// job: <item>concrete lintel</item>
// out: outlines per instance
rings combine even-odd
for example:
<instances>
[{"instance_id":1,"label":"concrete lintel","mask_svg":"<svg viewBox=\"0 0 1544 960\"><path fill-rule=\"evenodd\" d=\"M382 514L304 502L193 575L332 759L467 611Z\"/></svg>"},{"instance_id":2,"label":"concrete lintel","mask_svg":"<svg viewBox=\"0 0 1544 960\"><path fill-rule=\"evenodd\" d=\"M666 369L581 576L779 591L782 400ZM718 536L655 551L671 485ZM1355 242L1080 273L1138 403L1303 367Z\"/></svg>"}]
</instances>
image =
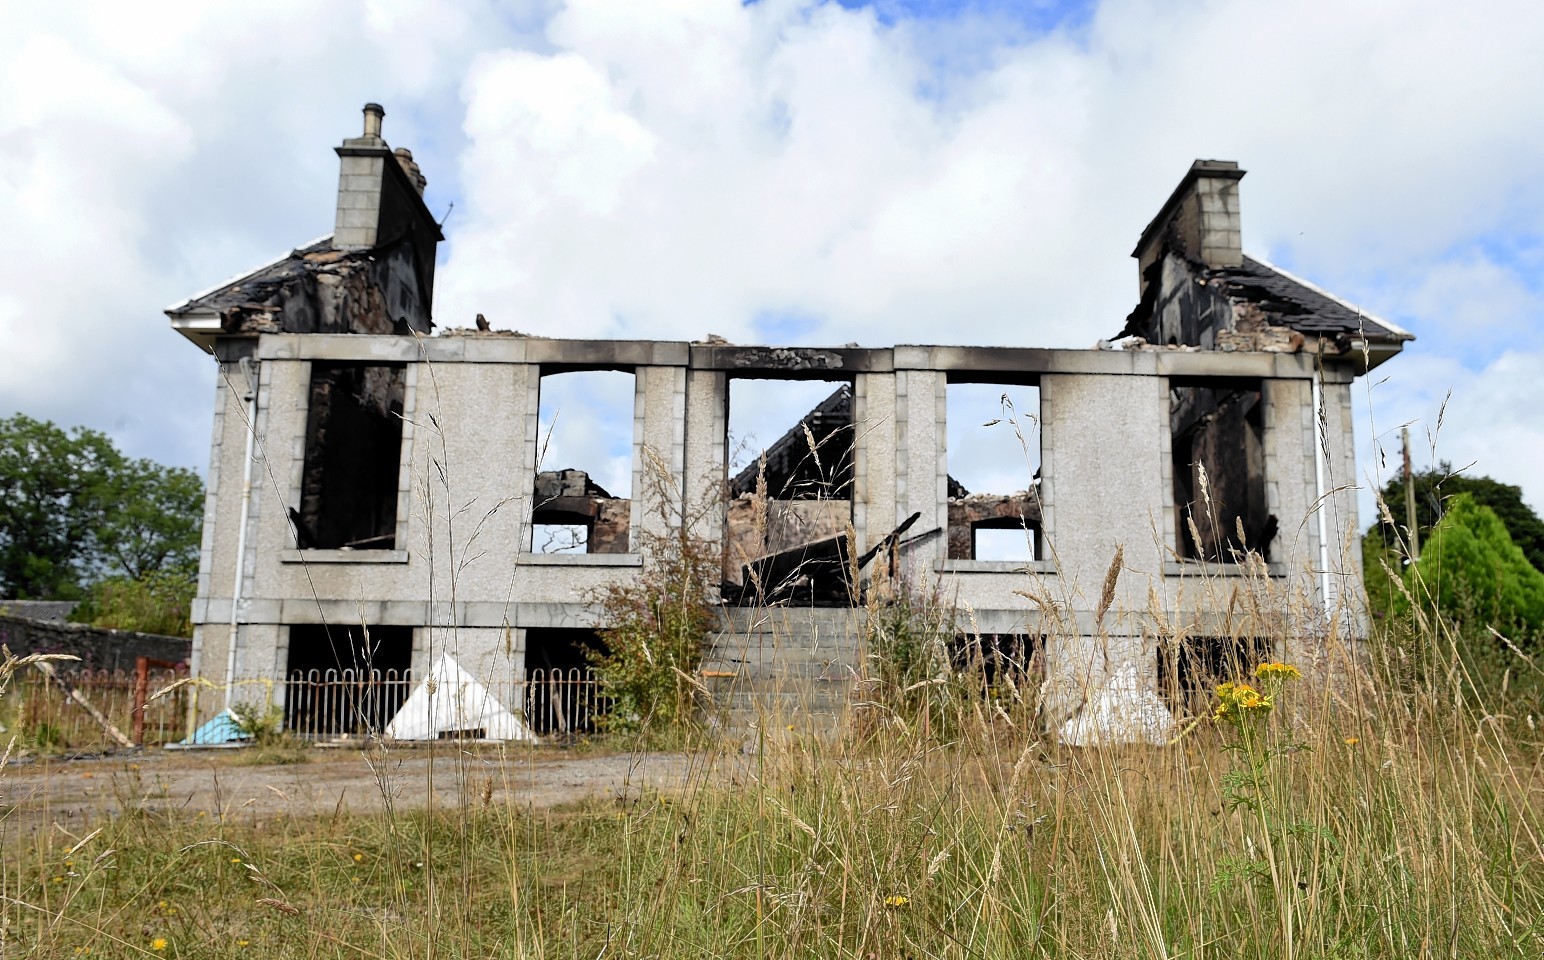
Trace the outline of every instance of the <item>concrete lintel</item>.
<instances>
[{"instance_id":1,"label":"concrete lintel","mask_svg":"<svg viewBox=\"0 0 1544 960\"><path fill-rule=\"evenodd\" d=\"M521 603L512 607L510 614L516 626L523 629L536 628L573 628L588 629L596 626L595 612L592 606L581 603Z\"/></svg>"},{"instance_id":2,"label":"concrete lintel","mask_svg":"<svg viewBox=\"0 0 1544 960\"><path fill-rule=\"evenodd\" d=\"M283 624L327 624L338 632L363 625L372 626L384 624L382 601L341 600L320 600L312 598L289 598L282 601L282 607L274 621Z\"/></svg>"},{"instance_id":3,"label":"concrete lintel","mask_svg":"<svg viewBox=\"0 0 1544 960\"><path fill-rule=\"evenodd\" d=\"M1018 575L1032 574L1041 576L1048 575L1056 575L1058 571L1054 561L1041 560L1037 561L998 561L963 559L942 559L934 561L934 572L942 574L967 574Z\"/></svg>"},{"instance_id":4,"label":"concrete lintel","mask_svg":"<svg viewBox=\"0 0 1544 960\"><path fill-rule=\"evenodd\" d=\"M852 347L829 348L811 347L748 346L709 344L692 344L690 350L691 369L723 371L732 375L761 376L777 379L840 379L853 374L890 372L894 370L893 351L888 348L871 349Z\"/></svg>"},{"instance_id":5,"label":"concrete lintel","mask_svg":"<svg viewBox=\"0 0 1544 960\"><path fill-rule=\"evenodd\" d=\"M469 362L506 363L524 363L527 359L527 339L514 337L463 337L464 343L464 359Z\"/></svg>"},{"instance_id":6,"label":"concrete lintel","mask_svg":"<svg viewBox=\"0 0 1544 960\"><path fill-rule=\"evenodd\" d=\"M660 364L660 358L681 359L686 347L684 343L667 341L625 340L574 340L533 338L526 341L526 362L538 364L585 369L629 368Z\"/></svg>"},{"instance_id":7,"label":"concrete lintel","mask_svg":"<svg viewBox=\"0 0 1544 960\"><path fill-rule=\"evenodd\" d=\"M1082 350L1066 349L966 346L911 345L896 348L897 369L927 369L945 372L952 382L1005 382L1047 374L1077 373L1154 375L1156 371L1153 351Z\"/></svg>"},{"instance_id":8,"label":"concrete lintel","mask_svg":"<svg viewBox=\"0 0 1544 960\"><path fill-rule=\"evenodd\" d=\"M259 340L258 359L290 359L368 362L407 362L421 359L417 343L412 337L362 335L358 334L263 334Z\"/></svg>"},{"instance_id":9,"label":"concrete lintel","mask_svg":"<svg viewBox=\"0 0 1544 960\"><path fill-rule=\"evenodd\" d=\"M1299 372L1293 372L1294 363L1278 364L1277 360L1291 360L1285 355L1259 352L1165 351L1158 354L1158 374L1170 377L1201 377L1288 378L1306 375Z\"/></svg>"},{"instance_id":10,"label":"concrete lintel","mask_svg":"<svg viewBox=\"0 0 1544 960\"><path fill-rule=\"evenodd\" d=\"M282 564L405 564L409 562L409 554L408 550L316 549L286 550L280 553L279 559Z\"/></svg>"},{"instance_id":11,"label":"concrete lintel","mask_svg":"<svg viewBox=\"0 0 1544 960\"><path fill-rule=\"evenodd\" d=\"M642 567L642 555L637 553L623 554L554 554L520 553L517 562L517 566L559 566L582 567Z\"/></svg>"},{"instance_id":12,"label":"concrete lintel","mask_svg":"<svg viewBox=\"0 0 1544 960\"><path fill-rule=\"evenodd\" d=\"M1009 609L976 609L971 612L975 628L982 634L1038 634L1044 631L1039 612L1035 610Z\"/></svg>"},{"instance_id":13,"label":"concrete lintel","mask_svg":"<svg viewBox=\"0 0 1544 960\"><path fill-rule=\"evenodd\" d=\"M468 342L467 338L453 337L433 337L408 341L422 348L420 355L423 359L433 362L455 362L464 360Z\"/></svg>"},{"instance_id":14,"label":"concrete lintel","mask_svg":"<svg viewBox=\"0 0 1544 960\"><path fill-rule=\"evenodd\" d=\"M1258 568L1234 563L1219 563L1196 561L1174 562L1166 560L1163 564L1163 576L1170 577L1195 578L1200 577L1246 578L1258 575ZM1274 578L1287 577L1286 565L1279 563L1267 563L1264 575Z\"/></svg>"}]
</instances>

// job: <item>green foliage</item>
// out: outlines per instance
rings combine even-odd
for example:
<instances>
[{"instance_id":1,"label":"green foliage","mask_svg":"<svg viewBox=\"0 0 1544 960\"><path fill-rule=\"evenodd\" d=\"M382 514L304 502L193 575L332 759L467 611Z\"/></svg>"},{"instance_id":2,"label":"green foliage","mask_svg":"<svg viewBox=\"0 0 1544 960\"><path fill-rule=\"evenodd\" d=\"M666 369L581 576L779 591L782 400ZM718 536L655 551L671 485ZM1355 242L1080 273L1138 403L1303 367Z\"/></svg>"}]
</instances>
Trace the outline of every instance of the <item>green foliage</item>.
<instances>
[{"instance_id":1,"label":"green foliage","mask_svg":"<svg viewBox=\"0 0 1544 960\"><path fill-rule=\"evenodd\" d=\"M1378 534L1378 528L1374 527L1362 541L1362 557L1364 581L1370 612L1376 620L1385 620L1403 610L1409 605L1402 599L1401 586L1406 559L1401 549L1393 543L1384 541Z\"/></svg>"},{"instance_id":2,"label":"green foliage","mask_svg":"<svg viewBox=\"0 0 1544 960\"><path fill-rule=\"evenodd\" d=\"M1406 581L1412 595L1442 615L1461 624L1469 634L1484 634L1486 626L1535 641L1544 625L1544 574L1533 566L1508 533L1508 529L1494 511L1466 493L1454 498L1423 549L1420 559L1406 571Z\"/></svg>"},{"instance_id":3,"label":"green foliage","mask_svg":"<svg viewBox=\"0 0 1544 960\"><path fill-rule=\"evenodd\" d=\"M608 585L592 597L599 609L601 622L611 625L599 631L606 649L589 653L610 705L601 722L608 731L628 733L691 730L698 718L696 690L700 689L693 676L717 619L711 594L720 573L720 558L710 542L693 535L694 518L670 506L678 500L656 495L668 527L664 533L634 529L632 533L646 559L640 574L630 582ZM659 493L666 492L668 484L659 480L655 485Z\"/></svg>"},{"instance_id":4,"label":"green foliage","mask_svg":"<svg viewBox=\"0 0 1544 960\"><path fill-rule=\"evenodd\" d=\"M151 570L140 578L110 577L93 584L88 598L74 613L74 620L99 627L179 637L192 637L191 605L196 589L196 580L182 573Z\"/></svg>"},{"instance_id":5,"label":"green foliage","mask_svg":"<svg viewBox=\"0 0 1544 960\"><path fill-rule=\"evenodd\" d=\"M920 717L938 697L937 682L953 673L949 646L957 633L954 607L943 602L936 584L927 589L904 582L890 601L870 607L866 624L870 674L877 682L877 700L897 713L909 718Z\"/></svg>"},{"instance_id":6,"label":"green foliage","mask_svg":"<svg viewBox=\"0 0 1544 960\"><path fill-rule=\"evenodd\" d=\"M104 434L80 427L67 431L20 414L0 421L0 594L20 598L83 598L92 582L108 576L138 580L159 572L191 578L196 571L203 500L202 481L191 471L124 457Z\"/></svg>"},{"instance_id":7,"label":"green foliage","mask_svg":"<svg viewBox=\"0 0 1544 960\"><path fill-rule=\"evenodd\" d=\"M875 708L933 741L950 741L975 727L985 715L1015 724L1033 715L1038 699L1023 685L1030 677L1023 664L1014 664L984 638L960 622L960 611L944 595L940 581L919 585L903 580L894 596L870 602L865 623L865 646L868 650L868 681L862 695L870 716Z\"/></svg>"},{"instance_id":8,"label":"green foliage","mask_svg":"<svg viewBox=\"0 0 1544 960\"><path fill-rule=\"evenodd\" d=\"M1454 472L1450 463L1443 461L1435 468L1414 474L1413 479L1417 509L1417 520L1423 544L1451 506L1450 501L1461 494L1469 494L1475 502L1492 509L1510 534L1512 539L1535 568L1544 572L1544 521L1523 501L1520 487L1503 483L1484 476L1471 476ZM1381 539L1392 545L1401 540L1407 515L1405 488L1402 477L1397 474L1384 487L1381 494L1398 529L1391 528L1382 519L1369 530L1368 539Z\"/></svg>"}]
</instances>

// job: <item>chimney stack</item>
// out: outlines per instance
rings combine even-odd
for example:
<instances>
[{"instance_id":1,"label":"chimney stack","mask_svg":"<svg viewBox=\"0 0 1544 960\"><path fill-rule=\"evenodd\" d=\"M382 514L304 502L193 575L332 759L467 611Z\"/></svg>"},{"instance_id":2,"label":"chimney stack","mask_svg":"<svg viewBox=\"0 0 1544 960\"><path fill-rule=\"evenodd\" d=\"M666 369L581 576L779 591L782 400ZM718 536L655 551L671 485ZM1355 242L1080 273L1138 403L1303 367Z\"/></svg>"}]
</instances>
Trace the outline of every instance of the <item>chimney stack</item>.
<instances>
[{"instance_id":1,"label":"chimney stack","mask_svg":"<svg viewBox=\"0 0 1544 960\"><path fill-rule=\"evenodd\" d=\"M368 103L363 107L364 119L363 138L372 138L377 141L381 140L382 125L385 111L378 103Z\"/></svg>"},{"instance_id":2,"label":"chimney stack","mask_svg":"<svg viewBox=\"0 0 1544 960\"><path fill-rule=\"evenodd\" d=\"M381 134L385 110L377 103L366 103L363 109L363 130L360 136L345 139L335 150L341 162L335 222L332 246L339 251L377 251L381 257L411 259L415 292L422 311L422 330L428 331L437 243L445 238L423 198L426 180L409 150L399 147L394 153Z\"/></svg>"},{"instance_id":3,"label":"chimney stack","mask_svg":"<svg viewBox=\"0 0 1544 960\"><path fill-rule=\"evenodd\" d=\"M1197 159L1156 216L1145 229L1132 255L1138 259L1142 291L1146 290L1148 268L1161 257L1166 246L1211 268L1239 267L1242 263L1242 253L1238 181L1246 174L1235 161Z\"/></svg>"}]
</instances>

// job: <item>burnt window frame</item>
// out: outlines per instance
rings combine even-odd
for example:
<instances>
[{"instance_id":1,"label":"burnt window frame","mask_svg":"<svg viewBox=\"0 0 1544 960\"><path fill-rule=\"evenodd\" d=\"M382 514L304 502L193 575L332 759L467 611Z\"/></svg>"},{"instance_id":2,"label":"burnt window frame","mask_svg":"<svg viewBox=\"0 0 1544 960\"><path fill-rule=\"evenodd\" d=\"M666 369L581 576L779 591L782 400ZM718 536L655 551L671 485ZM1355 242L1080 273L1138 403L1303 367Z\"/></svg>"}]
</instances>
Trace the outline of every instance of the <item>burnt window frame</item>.
<instances>
[{"instance_id":1,"label":"burnt window frame","mask_svg":"<svg viewBox=\"0 0 1544 960\"><path fill-rule=\"evenodd\" d=\"M1156 692L1175 717L1196 718L1206 716L1214 703L1216 685L1225 682L1244 682L1252 680L1254 669L1275 656L1275 645L1268 637L1252 634L1231 635L1191 635L1162 637L1157 644L1154 679Z\"/></svg>"},{"instance_id":2,"label":"burnt window frame","mask_svg":"<svg viewBox=\"0 0 1544 960\"><path fill-rule=\"evenodd\" d=\"M1039 517L1031 521L1021 516L1016 523L1011 516L980 519L969 524L969 541L970 557L945 557L939 569L954 572L1020 570L1027 566L1034 568L1049 564L1047 543L1050 535L1051 510L1046 498L1047 394L1043 371L944 370L944 422L941 434L943 446L942 456L947 474L950 455L948 447L949 409L948 387L958 384L984 385L1004 388L1029 387L1035 390L1035 409L1029 412L1015 405L1015 415L1022 417L1027 413L1035 419L1035 467L1026 486L1039 510ZM979 529L1033 530L1032 555L1028 558L1001 560L977 560L975 532ZM946 508L945 548L947 552L951 540L947 514L956 487L968 490L953 474L949 474ZM967 495L990 494L1008 497L1017 491L971 491ZM1005 434L1012 437L1011 428Z\"/></svg>"},{"instance_id":3,"label":"burnt window frame","mask_svg":"<svg viewBox=\"0 0 1544 960\"><path fill-rule=\"evenodd\" d=\"M1235 567L1243 562L1247 554L1255 554L1269 567L1278 549L1277 540L1278 524L1271 493L1271 478L1268 471L1270 379L1265 377L1170 377L1166 379L1164 412L1169 470L1166 495L1174 514L1168 532L1173 555L1181 564ZM1215 524L1222 537L1211 552L1198 549L1190 530L1191 509L1199 502L1203 510L1206 504L1196 481L1194 436L1200 417L1179 430L1176 391L1189 388L1228 391L1232 395L1257 393L1255 402L1244 414L1244 426L1253 430L1258 456L1258 469L1252 480L1246 475L1246 481L1256 489L1245 492L1251 512L1257 500L1259 514L1245 525L1245 543L1238 544L1234 512ZM1216 492L1216 471L1208 470L1209 486ZM1214 501L1226 503L1219 494L1214 492Z\"/></svg>"},{"instance_id":4,"label":"burnt window frame","mask_svg":"<svg viewBox=\"0 0 1544 960\"><path fill-rule=\"evenodd\" d=\"M845 531L743 561L735 555L731 504L747 491L735 489L741 475L757 474L760 455L729 475L734 452L734 381L818 382L831 390L807 410L797 413L782 433L765 444L763 452L773 450L787 438L806 450L780 491L764 491L768 503L846 502L845 528L857 530L858 512L858 409L860 394L856 371L845 374L829 368L806 370L758 369L726 372L723 393L723 451L725 506L721 531L725 559L723 600L729 606L754 606L767 604L839 608L859 606L862 591L847 577L855 556ZM808 416L817 412L843 389L847 390L848 422L815 439L817 450L825 450L840 431L847 430L851 439L839 458L820 457L817 473L831 476L814 482L799 479L801 465L816 461L805 441L794 435ZM802 569L833 571L836 582L818 583L817 578L797 576ZM744 581L736 585L731 578L730 564ZM795 494L780 498L779 492Z\"/></svg>"},{"instance_id":5,"label":"burnt window frame","mask_svg":"<svg viewBox=\"0 0 1544 960\"><path fill-rule=\"evenodd\" d=\"M531 507L523 537L521 561L526 563L615 564L620 557L639 558L635 533L639 520L639 489L642 469L641 444L642 366L634 364L537 363L531 365L535 371L531 402L531 435L525 439L532 486L529 492L532 497ZM585 515L561 508L545 511L535 497L534 485L539 474L574 469L591 476L580 466L549 468L539 461L545 443L541 417L542 382L548 376L588 372L607 372L627 374L632 377L632 401L628 419L630 434L629 497L609 497L613 500L625 500L629 503L626 549L617 551L591 552L595 542L595 524L599 514ZM538 527L581 526L585 528L584 549L579 551L562 550L549 552L536 552ZM553 522L538 522L538 515L544 512L567 515L569 519Z\"/></svg>"},{"instance_id":6,"label":"burnt window frame","mask_svg":"<svg viewBox=\"0 0 1544 960\"><path fill-rule=\"evenodd\" d=\"M410 451L412 439L411 407L415 383L415 364L410 362L339 359L317 359L305 363L303 379L306 400L299 428L298 455L295 459L293 494L286 524L294 547L299 553L347 556L360 560L393 560L404 554L407 515L410 511L403 479L410 471ZM380 504L390 504L391 522L378 525L378 530L390 529L390 534L378 533L374 537L336 543L311 517L311 498L325 496L325 490L314 492L309 488L327 481L313 477L313 422L316 415L316 387L318 371L343 369L381 368L399 371L401 396L397 406L390 412L395 428L395 458L387 491L386 471L381 471ZM329 510L337 508L324 506L316 509Z\"/></svg>"}]
</instances>

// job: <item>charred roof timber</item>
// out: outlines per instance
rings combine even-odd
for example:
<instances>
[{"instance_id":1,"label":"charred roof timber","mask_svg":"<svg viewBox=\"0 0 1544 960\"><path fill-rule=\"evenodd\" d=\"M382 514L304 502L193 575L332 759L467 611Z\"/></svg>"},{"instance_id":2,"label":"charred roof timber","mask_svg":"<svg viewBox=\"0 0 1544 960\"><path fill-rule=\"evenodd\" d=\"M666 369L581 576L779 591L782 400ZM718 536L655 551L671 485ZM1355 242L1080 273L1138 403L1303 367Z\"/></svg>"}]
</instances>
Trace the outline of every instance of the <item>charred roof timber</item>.
<instances>
[{"instance_id":1,"label":"charred roof timber","mask_svg":"<svg viewBox=\"0 0 1544 960\"><path fill-rule=\"evenodd\" d=\"M365 104L363 132L334 148L341 160L334 233L167 310L174 328L209 352L218 336L290 333L428 334L432 328L431 309L437 243L444 238L422 196L426 180L406 148L393 152L381 134L385 111L376 103Z\"/></svg>"},{"instance_id":2,"label":"charred roof timber","mask_svg":"<svg viewBox=\"0 0 1544 960\"><path fill-rule=\"evenodd\" d=\"M1245 174L1233 161L1197 160L1143 233L1132 255L1139 261L1140 299L1119 335L1162 346L1195 347L1225 351L1308 352L1329 356L1345 356L1368 368L1397 353L1400 345L1414 336L1391 323L1376 317L1271 264L1242 252L1239 182Z\"/></svg>"}]
</instances>

